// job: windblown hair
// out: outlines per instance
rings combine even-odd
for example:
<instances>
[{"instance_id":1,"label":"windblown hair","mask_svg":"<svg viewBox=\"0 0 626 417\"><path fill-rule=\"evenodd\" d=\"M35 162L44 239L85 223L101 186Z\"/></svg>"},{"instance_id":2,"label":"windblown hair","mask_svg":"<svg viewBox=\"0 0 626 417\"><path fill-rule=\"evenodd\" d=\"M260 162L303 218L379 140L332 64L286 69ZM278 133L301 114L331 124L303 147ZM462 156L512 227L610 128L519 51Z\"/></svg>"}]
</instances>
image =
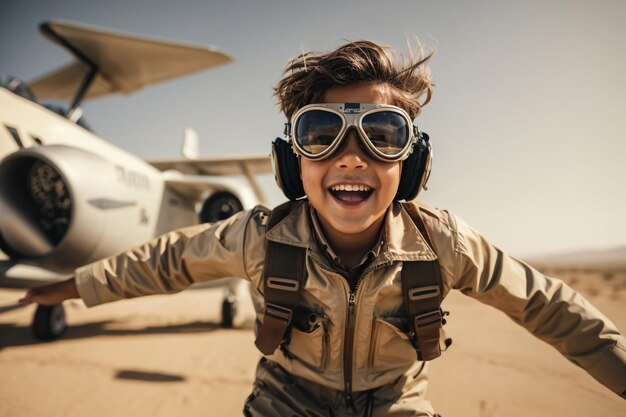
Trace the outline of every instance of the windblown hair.
<instances>
[{"instance_id":1,"label":"windblown hair","mask_svg":"<svg viewBox=\"0 0 626 417\"><path fill-rule=\"evenodd\" d=\"M328 89L334 86L365 84L385 84L391 87L391 93L396 105L405 109L413 119L420 113L422 107L431 100L433 86L427 62L434 52L425 55L419 46L407 60L393 48L368 41L356 41L347 43L328 53L314 52L302 53L289 62L280 81L275 90L281 110L289 119L300 108L308 104L320 102Z\"/></svg>"}]
</instances>

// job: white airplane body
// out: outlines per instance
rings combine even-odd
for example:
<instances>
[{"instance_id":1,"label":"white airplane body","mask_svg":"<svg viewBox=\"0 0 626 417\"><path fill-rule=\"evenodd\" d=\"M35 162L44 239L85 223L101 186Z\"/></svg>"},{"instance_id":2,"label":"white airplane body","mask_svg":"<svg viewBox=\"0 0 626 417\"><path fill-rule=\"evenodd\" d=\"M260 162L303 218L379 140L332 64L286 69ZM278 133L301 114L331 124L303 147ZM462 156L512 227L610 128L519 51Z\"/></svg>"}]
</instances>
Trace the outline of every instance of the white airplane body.
<instances>
[{"instance_id":1,"label":"white airplane body","mask_svg":"<svg viewBox=\"0 0 626 417\"><path fill-rule=\"evenodd\" d=\"M0 286L29 287L67 278L78 267L136 246L170 230L202 222L219 220L264 201L264 196L255 179L255 174L271 172L269 158L265 156L201 159L186 158L148 162L107 142L76 122L81 114L78 104L83 100L117 92L129 93L146 85L231 61L227 55L207 48L157 41L64 23L43 23L42 32L71 51L78 60L29 85L37 97L69 99L74 89L73 103L68 111L55 109L36 102L31 94L21 95L0 86L0 238L0 248L10 258L0 262ZM57 338L65 328L61 305L51 308L39 307L32 325L37 338ZM231 326L234 314L233 297L228 296L223 307L224 323ZM241 292L241 286L230 286L230 294ZM246 179L249 186L243 186L233 175ZM157 65L164 61L162 54L178 60L164 59L169 64ZM187 145L188 155L193 153L194 143Z\"/></svg>"}]
</instances>

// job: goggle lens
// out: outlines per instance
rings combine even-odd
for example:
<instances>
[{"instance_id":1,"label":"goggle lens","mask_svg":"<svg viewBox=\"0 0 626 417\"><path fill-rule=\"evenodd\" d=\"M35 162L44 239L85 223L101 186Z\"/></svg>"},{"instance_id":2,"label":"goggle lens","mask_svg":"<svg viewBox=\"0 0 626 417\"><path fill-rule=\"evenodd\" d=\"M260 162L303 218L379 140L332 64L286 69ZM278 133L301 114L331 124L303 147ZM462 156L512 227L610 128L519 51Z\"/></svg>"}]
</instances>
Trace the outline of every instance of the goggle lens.
<instances>
[{"instance_id":1,"label":"goggle lens","mask_svg":"<svg viewBox=\"0 0 626 417\"><path fill-rule=\"evenodd\" d=\"M343 124L342 118L337 114L321 110L312 110L305 113L298 119L295 131L295 139L301 148L307 152L314 155L321 153L330 147L341 131Z\"/></svg>"},{"instance_id":2,"label":"goggle lens","mask_svg":"<svg viewBox=\"0 0 626 417\"><path fill-rule=\"evenodd\" d=\"M391 156L398 155L405 147L409 139L409 133L407 123L404 117L397 113L389 111L382 111L365 115L362 120L362 128L373 146L382 154Z\"/></svg>"}]
</instances>

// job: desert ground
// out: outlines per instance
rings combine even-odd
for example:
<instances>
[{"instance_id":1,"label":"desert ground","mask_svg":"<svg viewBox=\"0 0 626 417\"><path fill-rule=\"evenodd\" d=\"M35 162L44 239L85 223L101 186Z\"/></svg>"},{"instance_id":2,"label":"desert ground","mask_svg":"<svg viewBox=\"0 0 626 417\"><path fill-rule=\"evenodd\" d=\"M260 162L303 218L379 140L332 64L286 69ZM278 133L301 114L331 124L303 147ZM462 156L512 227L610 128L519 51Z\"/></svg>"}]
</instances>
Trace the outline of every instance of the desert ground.
<instances>
[{"instance_id":1,"label":"desert ground","mask_svg":"<svg viewBox=\"0 0 626 417\"><path fill-rule=\"evenodd\" d=\"M69 329L60 340L44 343L33 340L29 325L35 306L19 307L14 304L24 290L2 289L0 293L0 417L33 417L114 416L118 417L225 416L242 415L242 405L251 388L256 363L260 356L254 346L250 322L241 329L223 329L218 326L222 290L217 289L193 289L174 295L122 301L89 309L80 301L65 302ZM436 410L445 417L590 416L626 416L626 403L548 346L537 340L501 313L453 291L445 301L444 308L451 311L446 330L454 345L432 364L429 396ZM626 329L626 272L561 271L553 271L580 291L597 307L613 320L623 333ZM251 318L251 305L243 305L242 313Z\"/></svg>"}]
</instances>

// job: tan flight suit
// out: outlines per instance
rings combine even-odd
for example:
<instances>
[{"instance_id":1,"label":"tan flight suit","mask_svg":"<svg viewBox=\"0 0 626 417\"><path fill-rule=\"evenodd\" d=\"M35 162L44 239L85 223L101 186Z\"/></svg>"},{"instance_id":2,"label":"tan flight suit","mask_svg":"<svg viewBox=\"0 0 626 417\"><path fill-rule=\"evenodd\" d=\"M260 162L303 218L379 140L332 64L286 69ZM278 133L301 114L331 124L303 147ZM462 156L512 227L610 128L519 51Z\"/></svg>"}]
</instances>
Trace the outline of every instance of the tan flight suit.
<instances>
[{"instance_id":1,"label":"tan flight suit","mask_svg":"<svg viewBox=\"0 0 626 417\"><path fill-rule=\"evenodd\" d=\"M408 321L403 309L400 272L404 261L439 260L446 295L452 288L499 309L539 338L550 344L608 388L622 395L626 389L626 341L611 322L579 294L557 279L549 278L491 245L479 234L448 212L422 207L422 218L434 247L433 253L402 205L395 203L388 210L380 244L359 271L358 282L352 290L344 273L326 244L308 202L304 201L269 231L265 227L269 211L262 207L238 214L223 222L195 226L168 233L141 247L77 270L76 276L79 293L88 306L136 296L180 291L193 283L229 276L237 276L252 281L258 320L262 320L262 276L265 239L307 248L307 281L301 304L318 319L305 331L292 326L289 342L259 362L254 389L245 406L246 416L327 416L364 415L369 409L376 416L431 416L435 413L424 395L427 382L425 365L416 360L416 353L407 335ZM353 407L348 407L344 391L351 386ZM351 300L354 309L347 308Z\"/></svg>"}]
</instances>

